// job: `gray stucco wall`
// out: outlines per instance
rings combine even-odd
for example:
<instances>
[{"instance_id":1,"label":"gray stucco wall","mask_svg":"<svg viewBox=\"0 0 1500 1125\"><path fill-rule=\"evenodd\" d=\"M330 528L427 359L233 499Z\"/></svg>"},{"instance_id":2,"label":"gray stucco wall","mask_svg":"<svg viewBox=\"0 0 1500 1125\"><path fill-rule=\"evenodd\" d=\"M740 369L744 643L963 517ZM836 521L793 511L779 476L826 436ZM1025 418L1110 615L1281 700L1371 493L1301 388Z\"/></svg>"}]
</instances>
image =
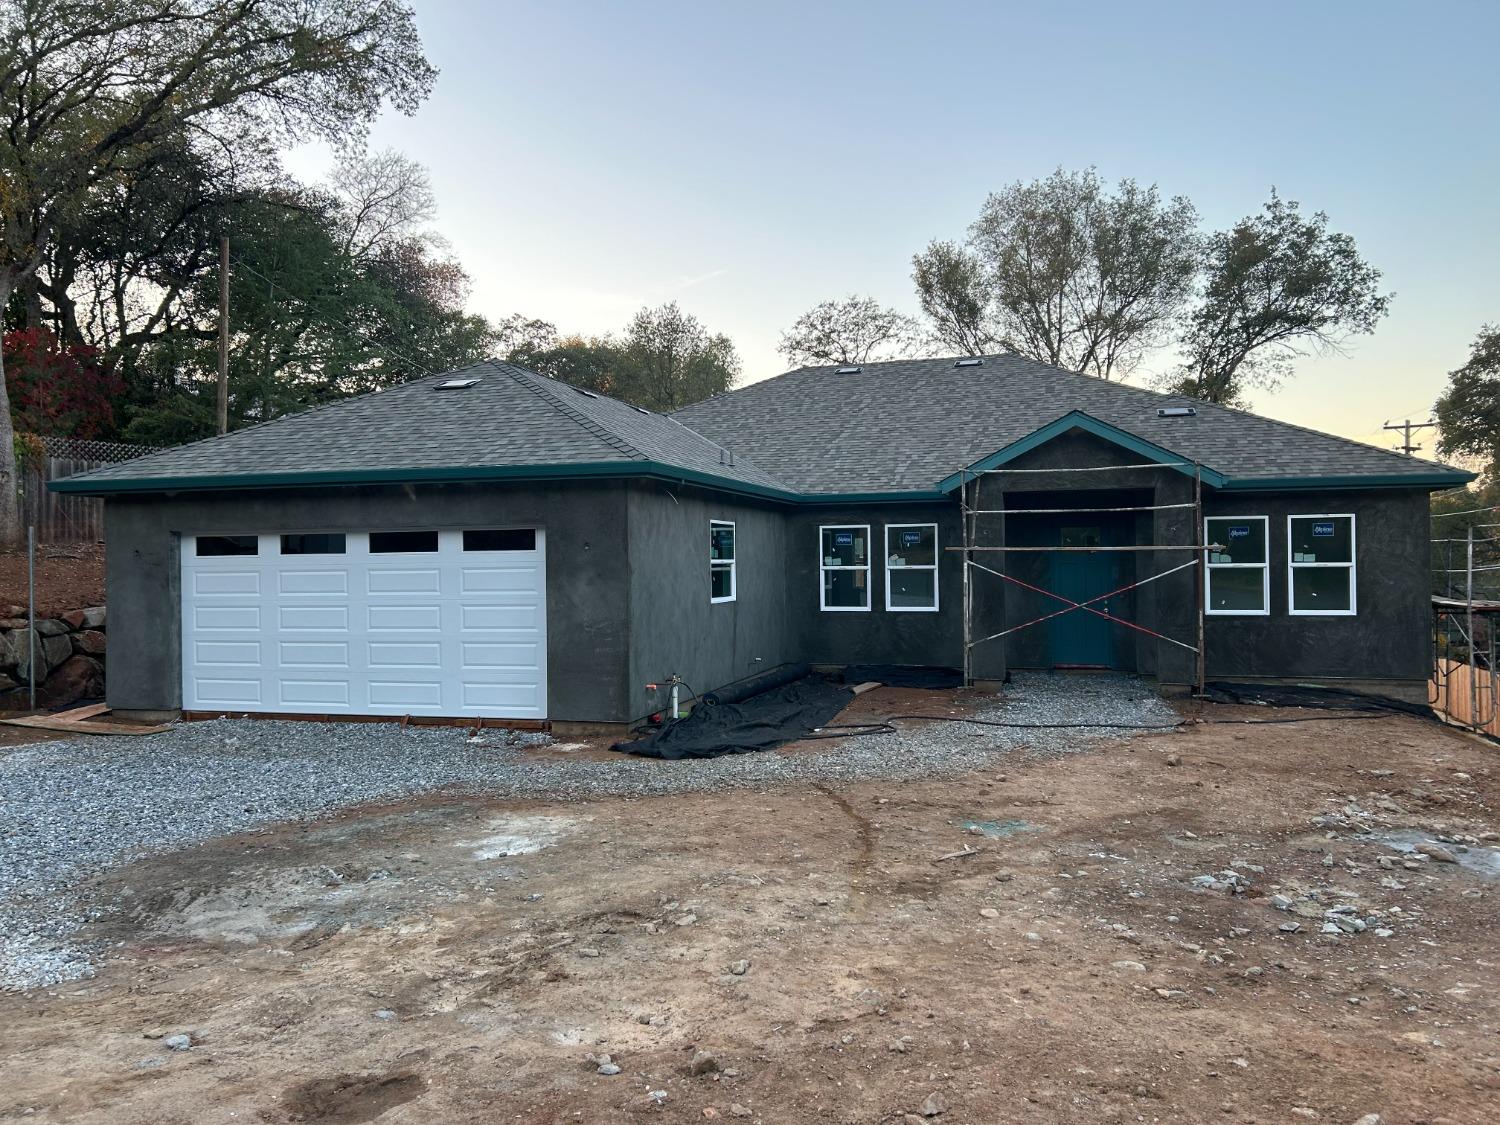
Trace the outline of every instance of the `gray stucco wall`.
<instances>
[{"instance_id":1,"label":"gray stucco wall","mask_svg":"<svg viewBox=\"0 0 1500 1125\"><path fill-rule=\"evenodd\" d=\"M1260 515L1269 516L1270 616L1206 617L1208 676L1230 678L1290 678L1322 681L1404 681L1424 684L1430 674L1429 500L1424 492L1408 490L1255 494L1222 493L1205 498L1205 515ZM1355 517L1356 616L1295 616L1288 613L1288 515L1320 515L1353 513Z\"/></svg>"},{"instance_id":2,"label":"gray stucco wall","mask_svg":"<svg viewBox=\"0 0 1500 1125\"><path fill-rule=\"evenodd\" d=\"M945 549L963 542L957 504L894 504L796 509L788 518L789 549L786 582L796 641L805 662L841 664L864 663L962 667L962 568L956 554ZM885 607L885 529L888 524L938 524L938 612L889 611ZM820 608L820 527L828 525L869 525L871 537L870 611L826 612Z\"/></svg>"},{"instance_id":3,"label":"gray stucco wall","mask_svg":"<svg viewBox=\"0 0 1500 1125\"><path fill-rule=\"evenodd\" d=\"M668 705L667 692L646 692L646 683L659 683L675 672L700 694L800 657L793 634L786 576L788 524L781 508L688 487L641 481L628 488L629 594L630 616L627 717L638 718ZM735 523L737 592L733 602L710 602L709 525L713 519Z\"/></svg>"},{"instance_id":4,"label":"gray stucco wall","mask_svg":"<svg viewBox=\"0 0 1500 1125\"><path fill-rule=\"evenodd\" d=\"M106 503L107 566L106 589L111 625L107 667L107 701L117 710L175 710L181 706L180 541L181 535L527 525L546 530L549 717L581 721L622 721L634 713L628 686L628 568L626 564L626 482L385 487L209 493L109 498Z\"/></svg>"}]
</instances>

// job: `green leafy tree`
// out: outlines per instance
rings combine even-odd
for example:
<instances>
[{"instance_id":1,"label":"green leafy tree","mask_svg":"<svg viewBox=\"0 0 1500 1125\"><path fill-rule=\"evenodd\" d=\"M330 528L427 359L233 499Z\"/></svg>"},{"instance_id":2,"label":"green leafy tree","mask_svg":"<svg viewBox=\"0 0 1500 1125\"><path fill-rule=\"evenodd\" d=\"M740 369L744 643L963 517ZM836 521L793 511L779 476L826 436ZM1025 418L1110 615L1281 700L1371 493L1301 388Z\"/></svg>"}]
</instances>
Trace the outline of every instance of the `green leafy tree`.
<instances>
[{"instance_id":1,"label":"green leafy tree","mask_svg":"<svg viewBox=\"0 0 1500 1125\"><path fill-rule=\"evenodd\" d=\"M682 311L674 301L653 309L643 309L633 318L618 346L618 395L625 400L657 411L668 412L728 390L740 373L740 362L731 340L721 334L711 334L695 317Z\"/></svg>"},{"instance_id":2,"label":"green leafy tree","mask_svg":"<svg viewBox=\"0 0 1500 1125\"><path fill-rule=\"evenodd\" d=\"M342 144L358 137L383 103L408 112L428 93L435 73L424 57L411 11L395 0L0 0L0 308L8 307L14 290L42 266L53 234L69 214L87 206L90 194L151 168L162 156L162 147L188 136L207 146L222 136L248 132L281 143L318 135ZM0 388L0 542L14 542L19 532L9 404Z\"/></svg>"},{"instance_id":3,"label":"green leafy tree","mask_svg":"<svg viewBox=\"0 0 1500 1125\"><path fill-rule=\"evenodd\" d=\"M1151 349L1164 341L1192 292L1200 252L1196 210L1186 198L1163 199L1157 188L1122 179L1112 192L1093 169L1072 173L1059 169L1044 180L1013 184L989 197L962 247L950 242L935 242L914 258L914 277L920 301L940 341L969 355L999 346L1045 362L1107 378L1127 376Z\"/></svg>"},{"instance_id":4,"label":"green leafy tree","mask_svg":"<svg viewBox=\"0 0 1500 1125\"><path fill-rule=\"evenodd\" d=\"M1262 211L1209 238L1202 300L1187 319L1180 345L1186 358L1182 369L1166 381L1169 388L1212 403L1239 404L1249 386L1274 387L1289 374L1293 361L1311 352L1338 351L1350 336L1370 333L1388 312L1393 295L1380 293L1380 272L1362 259L1351 236L1330 230L1324 212L1303 217L1296 202L1283 200L1274 191Z\"/></svg>"},{"instance_id":5,"label":"green leafy tree","mask_svg":"<svg viewBox=\"0 0 1500 1125\"><path fill-rule=\"evenodd\" d=\"M789 331L783 333L778 348L789 363L799 365L834 364L859 364L885 359L903 358L912 355L921 345L922 333L916 321L894 309L881 306L872 298L852 295L843 301L825 300L800 316Z\"/></svg>"},{"instance_id":6,"label":"green leafy tree","mask_svg":"<svg viewBox=\"0 0 1500 1125\"><path fill-rule=\"evenodd\" d=\"M1484 325L1475 339L1468 360L1449 374L1448 383L1435 405L1434 414L1439 426L1438 453L1445 456L1469 459L1482 465L1486 480L1494 487L1500 467L1500 325Z\"/></svg>"}]
</instances>

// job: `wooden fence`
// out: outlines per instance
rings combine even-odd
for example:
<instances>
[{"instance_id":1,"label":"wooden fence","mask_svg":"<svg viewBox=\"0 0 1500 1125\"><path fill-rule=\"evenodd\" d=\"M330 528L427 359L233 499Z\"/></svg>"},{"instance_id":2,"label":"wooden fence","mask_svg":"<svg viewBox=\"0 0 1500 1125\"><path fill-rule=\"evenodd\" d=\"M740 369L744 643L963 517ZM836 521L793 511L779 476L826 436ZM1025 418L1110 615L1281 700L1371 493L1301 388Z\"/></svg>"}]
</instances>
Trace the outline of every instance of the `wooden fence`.
<instances>
[{"instance_id":1,"label":"wooden fence","mask_svg":"<svg viewBox=\"0 0 1500 1125\"><path fill-rule=\"evenodd\" d=\"M1433 708L1455 723L1471 727L1478 731L1500 737L1500 714L1496 710L1495 682L1490 670L1481 666L1472 675L1476 678L1471 681L1471 670L1468 664L1445 659L1438 663L1429 693Z\"/></svg>"},{"instance_id":2,"label":"wooden fence","mask_svg":"<svg viewBox=\"0 0 1500 1125\"><path fill-rule=\"evenodd\" d=\"M97 498L53 492L46 487L48 482L135 458L154 451L151 447L106 442L44 437L40 439L45 454L33 464L22 466L20 496L23 523L35 526L38 544L60 544L101 541L104 537L103 501Z\"/></svg>"}]
</instances>

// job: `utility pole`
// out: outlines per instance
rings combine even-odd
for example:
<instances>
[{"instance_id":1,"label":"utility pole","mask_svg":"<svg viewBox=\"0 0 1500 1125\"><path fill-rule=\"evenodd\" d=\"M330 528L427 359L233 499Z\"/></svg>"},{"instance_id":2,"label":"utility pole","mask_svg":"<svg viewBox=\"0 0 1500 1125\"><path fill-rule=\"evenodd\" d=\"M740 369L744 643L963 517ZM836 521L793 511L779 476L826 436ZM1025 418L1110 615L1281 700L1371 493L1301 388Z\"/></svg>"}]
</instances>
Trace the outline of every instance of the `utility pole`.
<instances>
[{"instance_id":1,"label":"utility pole","mask_svg":"<svg viewBox=\"0 0 1500 1125\"><path fill-rule=\"evenodd\" d=\"M220 237L219 291L219 325L217 391L217 428L220 435L227 433L228 414L229 280L229 240L227 234Z\"/></svg>"},{"instance_id":2,"label":"utility pole","mask_svg":"<svg viewBox=\"0 0 1500 1125\"><path fill-rule=\"evenodd\" d=\"M1408 456L1423 448L1420 444L1412 444L1412 431L1428 428L1436 428L1437 422L1430 420L1425 422L1413 423L1408 419L1400 424L1385 423L1381 429L1391 431L1400 431L1404 433L1404 440L1400 450Z\"/></svg>"}]
</instances>

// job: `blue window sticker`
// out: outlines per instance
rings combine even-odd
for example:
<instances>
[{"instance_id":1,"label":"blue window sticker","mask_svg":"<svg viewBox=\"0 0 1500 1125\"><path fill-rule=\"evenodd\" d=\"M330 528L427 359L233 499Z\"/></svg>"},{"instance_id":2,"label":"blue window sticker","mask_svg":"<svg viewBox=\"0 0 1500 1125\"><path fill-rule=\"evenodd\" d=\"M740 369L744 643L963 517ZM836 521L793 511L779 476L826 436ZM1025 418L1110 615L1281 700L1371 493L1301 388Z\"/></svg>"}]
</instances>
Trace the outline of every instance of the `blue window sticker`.
<instances>
[{"instance_id":1,"label":"blue window sticker","mask_svg":"<svg viewBox=\"0 0 1500 1125\"><path fill-rule=\"evenodd\" d=\"M838 531L834 533L834 545L837 547L852 547L854 544L854 533L851 531Z\"/></svg>"},{"instance_id":2,"label":"blue window sticker","mask_svg":"<svg viewBox=\"0 0 1500 1125\"><path fill-rule=\"evenodd\" d=\"M900 540L902 547L907 548L915 547L920 545L922 537L921 532L913 530L901 531Z\"/></svg>"},{"instance_id":3,"label":"blue window sticker","mask_svg":"<svg viewBox=\"0 0 1500 1125\"><path fill-rule=\"evenodd\" d=\"M1231 525L1229 532L1229 536L1231 540L1236 539L1247 538L1250 534L1250 527L1247 525Z\"/></svg>"},{"instance_id":4,"label":"blue window sticker","mask_svg":"<svg viewBox=\"0 0 1500 1125\"><path fill-rule=\"evenodd\" d=\"M1331 521L1321 521L1313 523L1312 532L1313 536L1318 537L1334 537L1336 533L1335 530L1335 524Z\"/></svg>"}]
</instances>

